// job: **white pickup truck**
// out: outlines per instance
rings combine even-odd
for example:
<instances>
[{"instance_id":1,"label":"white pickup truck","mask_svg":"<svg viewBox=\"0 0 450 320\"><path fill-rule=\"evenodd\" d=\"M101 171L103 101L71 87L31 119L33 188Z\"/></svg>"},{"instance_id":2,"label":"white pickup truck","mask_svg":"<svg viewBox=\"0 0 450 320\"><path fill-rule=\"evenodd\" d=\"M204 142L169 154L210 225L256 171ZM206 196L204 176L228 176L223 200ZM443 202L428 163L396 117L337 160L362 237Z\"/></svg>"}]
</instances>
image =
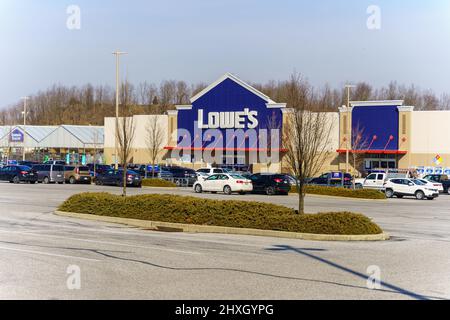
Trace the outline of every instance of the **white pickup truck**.
<instances>
[{"instance_id":1,"label":"white pickup truck","mask_svg":"<svg viewBox=\"0 0 450 320\"><path fill-rule=\"evenodd\" d=\"M355 179L355 186L358 188L373 189L382 190L384 182L388 179L395 178L410 178L410 172L403 170L391 170L393 171L381 172L375 172L370 174L365 178L359 178Z\"/></svg>"},{"instance_id":2,"label":"white pickup truck","mask_svg":"<svg viewBox=\"0 0 450 320\"><path fill-rule=\"evenodd\" d=\"M358 188L372 189L376 189L381 190L385 181L387 178L387 174L385 173L371 173L373 174L369 174L366 178L359 178L355 179L355 186Z\"/></svg>"}]
</instances>

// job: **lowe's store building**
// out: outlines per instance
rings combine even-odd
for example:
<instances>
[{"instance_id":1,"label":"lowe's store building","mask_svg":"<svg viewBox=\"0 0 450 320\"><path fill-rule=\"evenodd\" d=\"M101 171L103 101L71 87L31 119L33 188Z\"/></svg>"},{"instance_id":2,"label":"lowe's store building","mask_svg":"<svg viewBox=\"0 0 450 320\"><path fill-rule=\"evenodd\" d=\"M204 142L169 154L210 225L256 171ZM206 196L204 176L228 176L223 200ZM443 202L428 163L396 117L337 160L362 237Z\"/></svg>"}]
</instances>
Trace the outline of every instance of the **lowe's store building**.
<instances>
[{"instance_id":1,"label":"lowe's store building","mask_svg":"<svg viewBox=\"0 0 450 320\"><path fill-rule=\"evenodd\" d=\"M233 167L239 170L249 169L254 172L290 172L285 159L286 152L281 141L291 110L283 103L278 103L233 75L227 73L191 99L189 105L181 105L163 115L140 115L132 117L135 130L131 162L138 164L150 163L149 140L149 128L156 125L162 133L157 160L159 164L179 165L196 169L207 166ZM361 172L376 168L406 168L420 167L424 170L450 173L450 134L447 127L450 122L450 111L414 111L414 106L404 106L402 100L392 101L373 101L351 102L349 107L340 107L337 112L326 112L326 117L332 124L331 141L323 158L323 171L346 170L346 153L356 153L360 159L357 170ZM107 163L115 163L115 118L105 118L105 131L104 152ZM222 153L223 157L216 157L217 153ZM356 146L356 141L365 141ZM272 157L272 153L277 153L278 157Z\"/></svg>"}]
</instances>

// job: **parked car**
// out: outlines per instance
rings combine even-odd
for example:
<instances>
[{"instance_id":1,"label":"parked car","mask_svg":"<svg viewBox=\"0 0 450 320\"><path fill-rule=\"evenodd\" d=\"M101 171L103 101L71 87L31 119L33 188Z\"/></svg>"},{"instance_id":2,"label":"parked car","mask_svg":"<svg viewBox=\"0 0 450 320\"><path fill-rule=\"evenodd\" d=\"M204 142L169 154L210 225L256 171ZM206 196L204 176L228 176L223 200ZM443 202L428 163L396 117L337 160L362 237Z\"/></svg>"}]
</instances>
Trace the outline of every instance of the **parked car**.
<instances>
[{"instance_id":1,"label":"parked car","mask_svg":"<svg viewBox=\"0 0 450 320\"><path fill-rule=\"evenodd\" d=\"M353 178L350 173L334 172L328 172L323 174L318 177L313 178L308 181L308 184L318 185L322 186L339 187L345 186L343 187L352 187L353 183Z\"/></svg>"},{"instance_id":2,"label":"parked car","mask_svg":"<svg viewBox=\"0 0 450 320\"><path fill-rule=\"evenodd\" d=\"M197 181L194 185L193 188L196 193L209 192L217 193L218 192L222 192L228 195L232 194L233 192L237 192L241 194L244 194L253 190L252 182L244 177L236 174L228 174L223 173L219 174L214 174L201 181Z\"/></svg>"},{"instance_id":3,"label":"parked car","mask_svg":"<svg viewBox=\"0 0 450 320\"><path fill-rule=\"evenodd\" d=\"M433 182L442 183L443 187L443 192L445 193L449 193L450 189L450 180L448 176L449 175L441 174L430 174L432 175L427 175L422 178L424 179Z\"/></svg>"},{"instance_id":4,"label":"parked car","mask_svg":"<svg viewBox=\"0 0 450 320\"><path fill-rule=\"evenodd\" d=\"M174 181L178 186L186 185L189 186L193 186L196 181L197 181L197 177L196 173L193 169L175 166L171 166L169 167L162 167L161 169L171 174Z\"/></svg>"},{"instance_id":5,"label":"parked car","mask_svg":"<svg viewBox=\"0 0 450 320\"><path fill-rule=\"evenodd\" d=\"M221 168L214 168L210 167L212 168L201 168L195 171L198 173L203 173L209 175L217 174L222 173L230 173L232 172L227 169Z\"/></svg>"},{"instance_id":6,"label":"parked car","mask_svg":"<svg viewBox=\"0 0 450 320\"><path fill-rule=\"evenodd\" d=\"M197 177L197 181L202 181L206 179L210 176L208 173L202 172L198 172L197 170L196 175Z\"/></svg>"},{"instance_id":7,"label":"parked car","mask_svg":"<svg viewBox=\"0 0 450 320\"><path fill-rule=\"evenodd\" d=\"M283 194L288 194L290 190L291 186L288 179L287 179L286 175L282 174L265 174L259 173L251 176L250 179L252 181L253 189L253 193L264 193L268 195Z\"/></svg>"},{"instance_id":8,"label":"parked car","mask_svg":"<svg viewBox=\"0 0 450 320\"><path fill-rule=\"evenodd\" d=\"M8 181L11 183L16 183L25 182L33 184L37 182L37 175L29 166L16 165L5 166L0 169L0 181Z\"/></svg>"},{"instance_id":9,"label":"parked car","mask_svg":"<svg viewBox=\"0 0 450 320\"><path fill-rule=\"evenodd\" d=\"M49 164L60 165L64 165L62 166L66 165L66 161L62 160L51 160L43 162L43 164Z\"/></svg>"},{"instance_id":10,"label":"parked car","mask_svg":"<svg viewBox=\"0 0 450 320\"><path fill-rule=\"evenodd\" d=\"M91 179L89 167L85 166L78 166L74 165L76 166L65 166L64 169L64 174L65 182L68 183L72 184L81 183L85 183L89 184L91 183Z\"/></svg>"},{"instance_id":11,"label":"parked car","mask_svg":"<svg viewBox=\"0 0 450 320\"><path fill-rule=\"evenodd\" d=\"M32 168L36 173L38 176L38 182L41 182L45 184L52 183L57 183L61 184L65 182L64 173L64 167L63 165L51 164L37 164L39 165L34 165Z\"/></svg>"},{"instance_id":12,"label":"parked car","mask_svg":"<svg viewBox=\"0 0 450 320\"><path fill-rule=\"evenodd\" d=\"M95 185L114 185L119 187L123 186L123 169L115 170L116 169L111 169L102 174L98 174L95 180ZM127 170L126 175L126 182L127 186L140 187L142 186L142 180L139 174L131 170Z\"/></svg>"},{"instance_id":13,"label":"parked car","mask_svg":"<svg viewBox=\"0 0 450 320\"><path fill-rule=\"evenodd\" d=\"M26 166L31 168L34 164L35 165L40 163L33 161L18 161L18 165L21 165Z\"/></svg>"},{"instance_id":14,"label":"parked car","mask_svg":"<svg viewBox=\"0 0 450 320\"><path fill-rule=\"evenodd\" d=\"M147 165L141 164L143 165L137 165L135 169L130 169L138 173L143 177L144 177L147 175L148 178L151 178L154 172L154 175L156 177L157 177L160 170L159 166L157 165L154 166L154 171L153 170L153 166L151 165Z\"/></svg>"},{"instance_id":15,"label":"parked car","mask_svg":"<svg viewBox=\"0 0 450 320\"><path fill-rule=\"evenodd\" d=\"M435 182L423 179L416 179L426 184L428 187L433 188L437 188L440 193L444 192L443 184L438 182Z\"/></svg>"},{"instance_id":16,"label":"parked car","mask_svg":"<svg viewBox=\"0 0 450 320\"><path fill-rule=\"evenodd\" d=\"M405 196L414 196L417 200L422 200L426 198L431 200L439 196L438 188L431 188L426 184L417 179L399 178L395 178L393 179L388 179L384 184L384 190L387 198L391 198L395 196L399 198L403 198Z\"/></svg>"},{"instance_id":17,"label":"parked car","mask_svg":"<svg viewBox=\"0 0 450 320\"><path fill-rule=\"evenodd\" d=\"M112 168L110 165L99 164L95 164L95 174L94 171L94 164L92 163L88 164L87 165L87 166L89 169L91 177L95 177L98 174L104 174L104 173Z\"/></svg>"},{"instance_id":18,"label":"parked car","mask_svg":"<svg viewBox=\"0 0 450 320\"><path fill-rule=\"evenodd\" d=\"M356 179L355 181L355 185L360 188L371 189L376 189L381 190L387 178L387 174L385 173L370 173L366 178Z\"/></svg>"}]
</instances>

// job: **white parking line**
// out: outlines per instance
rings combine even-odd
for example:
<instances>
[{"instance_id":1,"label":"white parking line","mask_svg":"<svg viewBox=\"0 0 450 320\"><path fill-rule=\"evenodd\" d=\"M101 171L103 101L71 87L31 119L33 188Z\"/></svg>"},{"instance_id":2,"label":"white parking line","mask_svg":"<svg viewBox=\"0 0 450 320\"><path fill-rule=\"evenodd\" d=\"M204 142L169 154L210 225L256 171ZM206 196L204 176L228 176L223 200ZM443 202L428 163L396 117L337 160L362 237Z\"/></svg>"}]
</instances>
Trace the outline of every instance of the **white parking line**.
<instances>
[{"instance_id":1,"label":"white parking line","mask_svg":"<svg viewBox=\"0 0 450 320\"><path fill-rule=\"evenodd\" d=\"M74 256L62 255L45 252L39 251L21 249L6 247L4 247L0 246L0 250L14 251L16 252L29 253L33 254L50 256L57 257L72 259L76 259L90 261L95 262L99 262L102 260Z\"/></svg>"},{"instance_id":2,"label":"white parking line","mask_svg":"<svg viewBox=\"0 0 450 320\"><path fill-rule=\"evenodd\" d=\"M0 230L0 233L9 233L23 235L43 237L50 238L54 238L70 240L86 242L93 243L113 245L120 246L139 248L146 249L152 249L157 250L177 253L197 255L201 254L200 252L196 252L190 251L180 250L165 248L154 246L144 246L128 244L117 242L102 241L77 238L67 237L64 236L48 235L32 232L9 231Z\"/></svg>"}]
</instances>

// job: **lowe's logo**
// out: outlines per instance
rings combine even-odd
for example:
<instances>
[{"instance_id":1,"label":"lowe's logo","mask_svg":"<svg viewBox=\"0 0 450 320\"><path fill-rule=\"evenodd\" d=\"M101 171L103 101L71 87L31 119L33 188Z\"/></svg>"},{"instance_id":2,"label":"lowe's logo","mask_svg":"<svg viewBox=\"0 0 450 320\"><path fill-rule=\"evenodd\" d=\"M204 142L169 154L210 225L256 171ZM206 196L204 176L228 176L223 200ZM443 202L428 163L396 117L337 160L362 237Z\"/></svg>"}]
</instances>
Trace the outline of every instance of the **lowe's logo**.
<instances>
[{"instance_id":1,"label":"lowe's logo","mask_svg":"<svg viewBox=\"0 0 450 320\"><path fill-rule=\"evenodd\" d=\"M10 141L13 142L23 142L24 138L24 137L23 133L19 130L15 129L17 130L12 131L10 137Z\"/></svg>"},{"instance_id":2,"label":"lowe's logo","mask_svg":"<svg viewBox=\"0 0 450 320\"><path fill-rule=\"evenodd\" d=\"M207 123L204 123L204 110L199 108L198 113L198 129L245 129L245 124L247 119L247 127L250 129L255 129L259 123L257 117L259 112L255 111L250 111L249 108L245 108L244 111L228 112L209 112L207 116Z\"/></svg>"}]
</instances>

